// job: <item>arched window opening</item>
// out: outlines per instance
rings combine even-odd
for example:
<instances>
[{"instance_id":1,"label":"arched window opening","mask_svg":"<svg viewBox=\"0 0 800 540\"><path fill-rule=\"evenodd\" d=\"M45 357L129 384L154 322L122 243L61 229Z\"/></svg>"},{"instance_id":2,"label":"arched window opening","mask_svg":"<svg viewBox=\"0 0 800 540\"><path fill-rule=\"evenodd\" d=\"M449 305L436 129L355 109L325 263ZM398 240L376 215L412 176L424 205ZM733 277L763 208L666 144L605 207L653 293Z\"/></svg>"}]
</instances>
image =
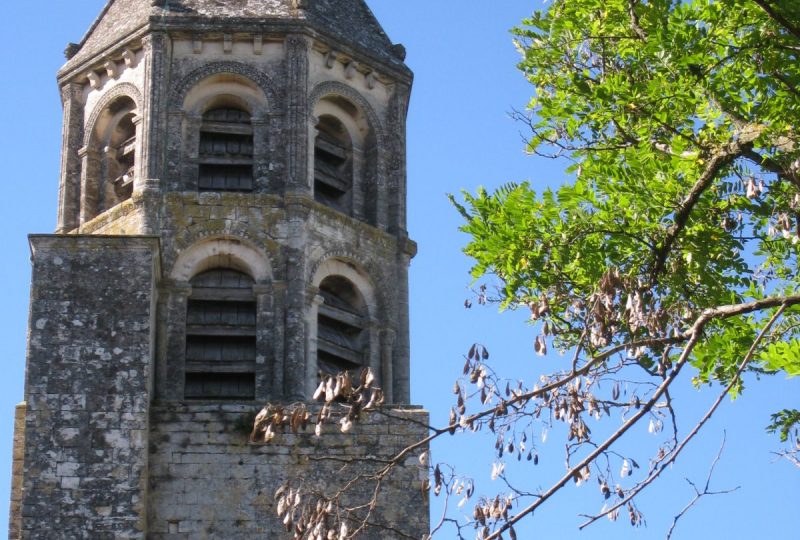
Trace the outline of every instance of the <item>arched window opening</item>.
<instances>
[{"instance_id":1,"label":"arched window opening","mask_svg":"<svg viewBox=\"0 0 800 540\"><path fill-rule=\"evenodd\" d=\"M99 176L98 181L94 188L89 188L95 195L89 198L95 200L96 204L89 213L91 218L119 204L132 197L136 156L136 117L134 100L126 96L116 100L101 114L95 127L95 144L91 150L98 158L99 170L95 169Z\"/></svg>"},{"instance_id":2,"label":"arched window opening","mask_svg":"<svg viewBox=\"0 0 800 540\"><path fill-rule=\"evenodd\" d=\"M198 186L201 191L251 191L253 187L253 131L250 113L231 106L212 108L204 114L200 134L199 157L199 173Z\"/></svg>"},{"instance_id":3,"label":"arched window opening","mask_svg":"<svg viewBox=\"0 0 800 540\"><path fill-rule=\"evenodd\" d=\"M318 315L317 363L320 371L325 374L334 374L339 372L357 370L366 364L366 307L361 295L350 281L340 276L332 276L325 279L320 285L320 294L325 301L319 306Z\"/></svg>"},{"instance_id":4,"label":"arched window opening","mask_svg":"<svg viewBox=\"0 0 800 540\"><path fill-rule=\"evenodd\" d=\"M113 197L115 203L123 201L131 197L133 188L134 169L136 142L136 130L133 113L127 113L120 120L115 127L105 153L109 156L108 164L109 170L108 178L111 179L110 186L114 190Z\"/></svg>"},{"instance_id":5,"label":"arched window opening","mask_svg":"<svg viewBox=\"0 0 800 540\"><path fill-rule=\"evenodd\" d=\"M314 189L315 199L319 202L343 212L349 213L350 200L353 181L352 150L352 142L344 125L337 118L330 116L322 116L317 127L318 133L315 141L314 164Z\"/></svg>"},{"instance_id":6,"label":"arched window opening","mask_svg":"<svg viewBox=\"0 0 800 540\"><path fill-rule=\"evenodd\" d=\"M186 332L185 395L187 399L255 399L256 305L253 290L253 280L247 275L231 269L214 269L200 274L191 280L192 291L187 306Z\"/></svg>"}]
</instances>

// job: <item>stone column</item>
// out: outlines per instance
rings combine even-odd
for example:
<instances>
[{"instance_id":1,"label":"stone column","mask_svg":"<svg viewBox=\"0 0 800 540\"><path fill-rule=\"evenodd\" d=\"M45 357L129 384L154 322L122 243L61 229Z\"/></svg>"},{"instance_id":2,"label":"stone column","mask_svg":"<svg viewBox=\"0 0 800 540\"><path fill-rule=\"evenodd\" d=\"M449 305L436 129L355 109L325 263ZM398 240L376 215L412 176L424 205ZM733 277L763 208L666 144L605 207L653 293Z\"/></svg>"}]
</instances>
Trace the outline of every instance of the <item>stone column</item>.
<instances>
[{"instance_id":1,"label":"stone column","mask_svg":"<svg viewBox=\"0 0 800 540\"><path fill-rule=\"evenodd\" d=\"M156 307L156 351L154 361L154 382L153 386L155 399L162 400L166 398L167 394L166 390L167 386L167 364L168 360L167 347L169 336L169 325L168 317L170 293L171 289L162 282L159 284L158 297Z\"/></svg>"},{"instance_id":2,"label":"stone column","mask_svg":"<svg viewBox=\"0 0 800 540\"><path fill-rule=\"evenodd\" d=\"M144 158L145 148L143 132L143 117L140 110L140 114L135 115L132 119L135 131L134 171L133 188L133 192L142 191L146 183L147 177L143 175L144 168Z\"/></svg>"},{"instance_id":3,"label":"stone column","mask_svg":"<svg viewBox=\"0 0 800 540\"><path fill-rule=\"evenodd\" d=\"M364 221L368 214L366 211L366 195L365 190L369 181L366 164L365 153L362 147L354 145L352 153L352 175L353 181L349 196L350 198L351 214L354 218Z\"/></svg>"},{"instance_id":4,"label":"stone column","mask_svg":"<svg viewBox=\"0 0 800 540\"><path fill-rule=\"evenodd\" d=\"M319 120L317 117L310 114L308 123L307 124L307 137L309 148L306 159L306 186L312 195L314 191L315 161L315 149L316 139L319 134L318 123L319 125Z\"/></svg>"},{"instance_id":5,"label":"stone column","mask_svg":"<svg viewBox=\"0 0 800 540\"><path fill-rule=\"evenodd\" d=\"M393 395L395 403L410 403L410 364L409 313L408 269L414 253L414 244L406 238L400 241L403 249L397 254L397 259L395 289L395 303L397 327L397 336L394 347L393 362Z\"/></svg>"},{"instance_id":6,"label":"stone column","mask_svg":"<svg viewBox=\"0 0 800 540\"><path fill-rule=\"evenodd\" d=\"M305 36L297 34L291 34L286 37L285 45L286 49L287 97L287 105L286 136L288 172L287 177L287 192L308 192L307 180L308 176L307 168L308 164L309 143L307 129L307 123L310 114L308 96L308 80L310 41Z\"/></svg>"},{"instance_id":7,"label":"stone column","mask_svg":"<svg viewBox=\"0 0 800 540\"><path fill-rule=\"evenodd\" d=\"M378 386L384 386L381 379L382 373L382 357L381 334L380 325L377 319L370 318L362 334L362 339L366 340L367 346L362 354L363 358L363 367L368 367L376 378Z\"/></svg>"},{"instance_id":8,"label":"stone column","mask_svg":"<svg viewBox=\"0 0 800 540\"><path fill-rule=\"evenodd\" d=\"M318 384L318 372L319 370L317 361L318 347L318 324L319 306L324 303L324 298L319 294L319 289L315 287L309 287L308 296L311 300L310 305L307 311L308 345L308 360L306 368L306 396L311 397L314 393Z\"/></svg>"},{"instance_id":9,"label":"stone column","mask_svg":"<svg viewBox=\"0 0 800 540\"><path fill-rule=\"evenodd\" d=\"M286 213L288 225L287 266L287 280L285 314L285 396L290 400L305 400L306 382L306 330L306 311L308 307L307 298L306 267L307 225L309 209L302 201L293 201L287 196Z\"/></svg>"},{"instance_id":10,"label":"stone column","mask_svg":"<svg viewBox=\"0 0 800 540\"><path fill-rule=\"evenodd\" d=\"M146 176L146 152L147 146L144 133L144 117L140 114L134 117L133 122L135 126L135 162L133 186L133 193L132 197L136 206L141 208L141 222L139 234L148 235L157 235L159 226L159 201L160 185L159 180Z\"/></svg>"},{"instance_id":11,"label":"stone column","mask_svg":"<svg viewBox=\"0 0 800 540\"><path fill-rule=\"evenodd\" d=\"M383 153L389 158L385 164L387 177L386 190L388 188L386 208L388 219L388 230L393 233L406 231L406 121L409 99L410 88L406 85L398 83L394 86L394 90L390 102L388 120L388 147ZM379 216L383 210L379 208L378 212Z\"/></svg>"},{"instance_id":12,"label":"stone column","mask_svg":"<svg viewBox=\"0 0 800 540\"><path fill-rule=\"evenodd\" d=\"M393 349L396 338L396 332L391 329L385 329L381 331L380 341L381 347L380 355L381 357L381 370L380 374L381 386L384 391L385 399L387 404L394 404L394 384L393 379L394 375L393 362Z\"/></svg>"},{"instance_id":13,"label":"stone column","mask_svg":"<svg viewBox=\"0 0 800 540\"><path fill-rule=\"evenodd\" d=\"M82 225L94 218L98 213L100 189L100 173L101 166L98 151L90 146L81 148L77 153L81 160L80 212L80 224Z\"/></svg>"},{"instance_id":14,"label":"stone column","mask_svg":"<svg viewBox=\"0 0 800 540\"><path fill-rule=\"evenodd\" d=\"M185 282L177 282L171 284L168 289L167 298L165 353L164 361L160 367L159 375L163 382L160 387L163 393L159 397L168 400L180 400L184 399L185 375L186 347L186 323L188 299L191 293L191 286Z\"/></svg>"},{"instance_id":15,"label":"stone column","mask_svg":"<svg viewBox=\"0 0 800 540\"><path fill-rule=\"evenodd\" d=\"M80 224L81 172L81 158L79 151L82 145L84 113L83 95L83 86L76 83L67 83L61 89L61 95L63 107L63 116L60 183L57 225L56 233L64 233L77 228Z\"/></svg>"},{"instance_id":16,"label":"stone column","mask_svg":"<svg viewBox=\"0 0 800 540\"><path fill-rule=\"evenodd\" d=\"M184 185L185 180L182 177L183 163L186 157L183 148L186 148L183 120L184 116L182 110L170 110L167 115L167 126L168 132L172 134L167 140L165 144L166 148L165 173L166 174L165 185L169 191L180 191L190 189Z\"/></svg>"},{"instance_id":17,"label":"stone column","mask_svg":"<svg viewBox=\"0 0 800 540\"><path fill-rule=\"evenodd\" d=\"M387 176L382 153L374 143L364 152L365 167L364 212L367 222L384 231L387 229L388 216L387 205Z\"/></svg>"},{"instance_id":18,"label":"stone column","mask_svg":"<svg viewBox=\"0 0 800 540\"><path fill-rule=\"evenodd\" d=\"M270 122L267 117L258 116L251 119L251 123L253 131L253 168L254 190L261 193L269 191L269 130Z\"/></svg>"},{"instance_id":19,"label":"stone column","mask_svg":"<svg viewBox=\"0 0 800 540\"><path fill-rule=\"evenodd\" d=\"M273 281L272 285L273 295L273 305L274 311L272 329L272 356L273 360L271 377L272 385L272 395L274 399L283 399L285 395L285 341L286 299L287 283L282 281Z\"/></svg>"},{"instance_id":20,"label":"stone column","mask_svg":"<svg viewBox=\"0 0 800 540\"><path fill-rule=\"evenodd\" d=\"M150 185L151 189L158 189L160 185L160 179L163 173L164 154L166 133L166 103L172 82L168 76L167 60L169 56L170 41L164 32L154 32L142 37L143 54L145 65L144 96L143 110L139 112L143 117L142 138L144 142L142 146L140 175L144 182Z\"/></svg>"},{"instance_id":21,"label":"stone column","mask_svg":"<svg viewBox=\"0 0 800 540\"><path fill-rule=\"evenodd\" d=\"M202 116L195 114L185 114L183 117L183 144L182 163L180 176L181 190L194 191L198 190L199 174L199 163L200 132L202 124Z\"/></svg>"},{"instance_id":22,"label":"stone column","mask_svg":"<svg viewBox=\"0 0 800 540\"><path fill-rule=\"evenodd\" d=\"M257 310L256 325L257 330L256 337L255 382L255 399L264 403L274 398L272 384L272 378L275 371L271 342L274 338L274 312L272 288L269 283L253 285L253 289L256 299Z\"/></svg>"},{"instance_id":23,"label":"stone column","mask_svg":"<svg viewBox=\"0 0 800 540\"><path fill-rule=\"evenodd\" d=\"M267 169L268 186L267 191L270 193L282 193L285 188L285 145L282 143L283 139L276 135L283 132L284 128L284 119L282 113L273 112L268 115L268 124L266 128L272 136L267 138L267 146L265 162Z\"/></svg>"}]
</instances>

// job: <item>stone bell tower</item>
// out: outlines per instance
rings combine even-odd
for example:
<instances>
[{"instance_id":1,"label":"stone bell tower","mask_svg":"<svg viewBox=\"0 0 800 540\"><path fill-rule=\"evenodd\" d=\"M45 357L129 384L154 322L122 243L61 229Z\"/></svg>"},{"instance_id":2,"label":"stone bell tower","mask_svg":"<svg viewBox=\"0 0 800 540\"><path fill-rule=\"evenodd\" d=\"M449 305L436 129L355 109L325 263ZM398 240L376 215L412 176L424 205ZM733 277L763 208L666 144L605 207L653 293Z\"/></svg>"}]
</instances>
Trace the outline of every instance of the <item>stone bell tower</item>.
<instances>
[{"instance_id":1,"label":"stone bell tower","mask_svg":"<svg viewBox=\"0 0 800 540\"><path fill-rule=\"evenodd\" d=\"M331 491L345 461L357 472L360 462L391 456L426 435L427 414L409 404L408 265L417 248L406 232L405 122L412 80L403 47L390 41L363 0L110 0L81 42L67 47L67 62L57 76L65 109L57 234L30 236L33 269L25 396L17 411L10 539L277 539L285 532L275 513L273 493L286 479L303 479ZM348 433L280 434L269 444L251 444L246 437L253 414L265 403L309 402L321 375L370 367L384 389L390 414L374 415ZM421 487L427 472L412 458L387 481L363 538L421 537L428 529L427 503Z\"/></svg>"}]
</instances>

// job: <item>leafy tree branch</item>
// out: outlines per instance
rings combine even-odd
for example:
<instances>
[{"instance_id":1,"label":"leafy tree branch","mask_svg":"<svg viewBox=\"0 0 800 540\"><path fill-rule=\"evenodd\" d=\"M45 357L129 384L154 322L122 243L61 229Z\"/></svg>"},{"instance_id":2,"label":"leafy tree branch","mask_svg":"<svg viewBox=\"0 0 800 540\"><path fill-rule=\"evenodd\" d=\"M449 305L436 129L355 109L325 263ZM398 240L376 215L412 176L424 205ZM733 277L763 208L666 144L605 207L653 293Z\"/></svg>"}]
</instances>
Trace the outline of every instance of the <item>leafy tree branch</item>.
<instances>
[{"instance_id":1,"label":"leafy tree branch","mask_svg":"<svg viewBox=\"0 0 800 540\"><path fill-rule=\"evenodd\" d=\"M345 540L364 529L384 482L396 467L415 459L430 471L429 479L421 488L446 502L433 532L453 531L459 539L472 527L480 539L516 538L515 527L557 496L568 484L583 485L594 478L603 509L585 515L584 528L604 516L615 520L624 512L633 526L645 524L638 497L675 463L725 401L744 394L746 375L795 377L800 374L800 101L800 17L793 5L765 0L555 0L513 30L521 58L519 68L532 86L528 111L513 114L524 125L529 153L563 160L567 181L535 191L533 182L509 183L492 192L483 189L451 198L470 238L464 252L473 259L477 304L529 312L533 347L521 356L565 355L557 370L503 373L492 361L486 346L473 345L453 389L454 402L445 426L431 427L428 437L374 463L336 493L301 499L293 514L302 515L299 538L316 538L310 532L324 530L334 538ZM494 487L484 488L445 463L428 463L428 447L444 436L468 437L472 434L495 445L489 450ZM545 490L529 486L516 467L537 466L548 435L563 438L565 465ZM393 414L365 395L358 406L322 391L323 410L343 409L340 415L322 415L319 422L337 422L344 430L364 414ZM769 428L791 446L781 454L797 464L800 447L796 398L789 394L785 409L773 414ZM697 387L716 386L711 404L700 417L671 396L690 383ZM374 487L372 499L348 505L346 492L364 481ZM626 446L636 426L644 426L650 437L632 450ZM710 490L708 482L672 524ZM452 509L469 503L473 511L467 518ZM275 422L293 418L293 414L266 415Z\"/></svg>"}]
</instances>

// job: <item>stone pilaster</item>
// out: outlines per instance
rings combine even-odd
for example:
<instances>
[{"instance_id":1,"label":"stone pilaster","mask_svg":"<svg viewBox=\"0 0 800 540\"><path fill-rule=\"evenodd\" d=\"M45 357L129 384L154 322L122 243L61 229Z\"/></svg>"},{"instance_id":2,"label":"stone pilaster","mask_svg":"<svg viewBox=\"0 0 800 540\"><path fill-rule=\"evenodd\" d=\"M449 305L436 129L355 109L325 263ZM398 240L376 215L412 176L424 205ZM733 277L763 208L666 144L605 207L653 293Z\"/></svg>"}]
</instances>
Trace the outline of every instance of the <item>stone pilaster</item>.
<instances>
[{"instance_id":1,"label":"stone pilaster","mask_svg":"<svg viewBox=\"0 0 800 540\"><path fill-rule=\"evenodd\" d=\"M393 354L393 378L394 382L393 395L394 403L410 403L410 349L409 326L409 307L408 270L411 259L415 253L416 245L406 238L401 244L402 248L397 255L395 288L394 292L395 296L396 321L397 335L394 345Z\"/></svg>"},{"instance_id":2,"label":"stone pilaster","mask_svg":"<svg viewBox=\"0 0 800 540\"><path fill-rule=\"evenodd\" d=\"M164 166L164 139L166 135L166 103L169 94L168 90L171 82L167 75L168 69L166 61L169 56L170 41L164 32L154 32L144 37L142 41L145 65L144 98L143 111L139 112L143 118L142 139L147 142L143 146L140 158L140 174L148 189L160 190L160 180Z\"/></svg>"},{"instance_id":3,"label":"stone pilaster","mask_svg":"<svg viewBox=\"0 0 800 540\"><path fill-rule=\"evenodd\" d=\"M265 192L269 191L269 171L269 142L270 134L269 130L270 122L268 118L264 117L253 117L251 123L253 130L253 174L255 191L260 192Z\"/></svg>"},{"instance_id":4,"label":"stone pilaster","mask_svg":"<svg viewBox=\"0 0 800 540\"><path fill-rule=\"evenodd\" d=\"M257 401L265 402L273 399L272 377L274 372L274 359L271 346L275 325L274 300L271 284L256 284L253 288L257 306L256 317L256 347L255 370L255 397Z\"/></svg>"},{"instance_id":5,"label":"stone pilaster","mask_svg":"<svg viewBox=\"0 0 800 540\"><path fill-rule=\"evenodd\" d=\"M394 344L396 340L396 332L391 329L384 329L380 334L380 342L381 348L380 352L381 366L380 378L385 397L386 403L390 404L394 404L394 386L392 382L394 378Z\"/></svg>"},{"instance_id":6,"label":"stone pilaster","mask_svg":"<svg viewBox=\"0 0 800 540\"><path fill-rule=\"evenodd\" d=\"M318 352L318 324L319 306L324 303L324 298L319 294L319 289L315 287L308 287L307 296L310 300L307 310L307 325L308 343L307 354L306 377L306 396L312 396L318 384L318 362L316 361Z\"/></svg>"},{"instance_id":7,"label":"stone pilaster","mask_svg":"<svg viewBox=\"0 0 800 540\"><path fill-rule=\"evenodd\" d=\"M303 400L306 396L306 335L307 285L306 281L307 273L306 248L308 236L307 228L309 208L300 202L287 202L286 214L289 233L287 251L287 279L285 313L285 358L284 373L285 397L290 400Z\"/></svg>"},{"instance_id":8,"label":"stone pilaster","mask_svg":"<svg viewBox=\"0 0 800 540\"><path fill-rule=\"evenodd\" d=\"M64 85L61 89L61 96L63 107L63 117L60 184L57 224L56 232L61 233L76 229L80 224L81 182L81 158L79 154L84 134L83 130L84 110L83 97L83 86L77 83L71 82Z\"/></svg>"},{"instance_id":9,"label":"stone pilaster","mask_svg":"<svg viewBox=\"0 0 800 540\"><path fill-rule=\"evenodd\" d=\"M309 115L308 90L308 77L310 44L307 37L297 34L291 34L286 37L285 43L286 49L286 69L287 77L286 86L287 121L286 138L288 151L287 156L288 167L287 192L308 192L310 187L307 183L308 173L306 168L308 163L309 143L307 136L307 123Z\"/></svg>"},{"instance_id":10,"label":"stone pilaster","mask_svg":"<svg viewBox=\"0 0 800 540\"><path fill-rule=\"evenodd\" d=\"M179 399L184 395L185 377L186 333L186 320L188 299L191 293L191 286L187 283L173 283L166 294L166 322L165 351L163 371L164 383L158 387L163 389L163 394L158 397L170 399Z\"/></svg>"},{"instance_id":11,"label":"stone pilaster","mask_svg":"<svg viewBox=\"0 0 800 540\"><path fill-rule=\"evenodd\" d=\"M80 224L82 225L94 218L98 212L100 197L100 188L101 160L98 150L90 145L82 148L78 151L78 155L81 160L80 199Z\"/></svg>"},{"instance_id":12,"label":"stone pilaster","mask_svg":"<svg viewBox=\"0 0 800 540\"><path fill-rule=\"evenodd\" d=\"M272 285L274 314L273 319L275 323L272 329L272 372L271 376L272 388L272 396L276 399L282 399L285 394L285 357L286 335L285 329L281 322L286 320L286 302L287 284L283 281L273 281Z\"/></svg>"},{"instance_id":13,"label":"stone pilaster","mask_svg":"<svg viewBox=\"0 0 800 540\"><path fill-rule=\"evenodd\" d=\"M387 197L388 231L395 234L403 234L406 229L406 193L407 172L406 157L406 121L410 92L410 87L397 83L394 87L394 91L390 100L388 126L389 142L385 160L388 192Z\"/></svg>"}]
</instances>

